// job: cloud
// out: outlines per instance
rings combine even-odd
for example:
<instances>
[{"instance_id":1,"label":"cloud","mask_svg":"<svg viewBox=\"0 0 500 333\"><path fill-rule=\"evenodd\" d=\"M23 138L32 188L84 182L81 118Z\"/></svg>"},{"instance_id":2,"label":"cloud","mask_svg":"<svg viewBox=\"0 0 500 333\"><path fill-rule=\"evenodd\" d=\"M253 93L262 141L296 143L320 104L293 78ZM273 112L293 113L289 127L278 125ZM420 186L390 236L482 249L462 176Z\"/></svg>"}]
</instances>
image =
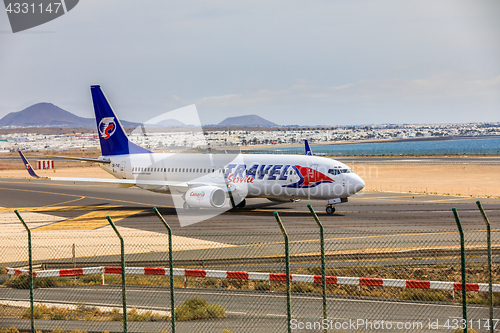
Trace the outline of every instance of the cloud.
<instances>
[{"instance_id":1,"label":"cloud","mask_svg":"<svg viewBox=\"0 0 500 333\"><path fill-rule=\"evenodd\" d=\"M450 99L479 98L488 98L497 99L500 91L500 75L484 79L468 79L459 75L458 73L447 72L422 79L400 80L402 79L368 80L336 86L323 86L303 84L293 85L285 89L275 90L260 90L237 94L204 97L195 101L198 105L211 106L231 106L235 107L247 105L257 105L270 102L277 102L287 99L325 100L348 101L356 101L385 100L389 105L393 99L412 101L428 101Z\"/></svg>"}]
</instances>

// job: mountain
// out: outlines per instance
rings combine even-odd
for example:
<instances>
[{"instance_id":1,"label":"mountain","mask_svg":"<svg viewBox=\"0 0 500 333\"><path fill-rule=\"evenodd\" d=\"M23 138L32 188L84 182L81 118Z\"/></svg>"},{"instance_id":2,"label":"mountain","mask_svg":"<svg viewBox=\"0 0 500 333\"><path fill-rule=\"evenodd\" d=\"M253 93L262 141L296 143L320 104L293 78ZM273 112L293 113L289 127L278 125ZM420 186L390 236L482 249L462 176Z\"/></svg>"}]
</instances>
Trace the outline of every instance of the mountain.
<instances>
[{"instance_id":1,"label":"mountain","mask_svg":"<svg viewBox=\"0 0 500 333\"><path fill-rule=\"evenodd\" d=\"M259 116L255 115L247 115L245 116L231 117L227 118L218 124L218 126L233 126L254 127L274 127L278 126L278 125L263 118Z\"/></svg>"},{"instance_id":2,"label":"mountain","mask_svg":"<svg viewBox=\"0 0 500 333\"><path fill-rule=\"evenodd\" d=\"M159 122L152 126L163 127L183 127L188 126L182 122L175 119L166 119Z\"/></svg>"},{"instance_id":3,"label":"mountain","mask_svg":"<svg viewBox=\"0 0 500 333\"><path fill-rule=\"evenodd\" d=\"M12 112L8 114L0 120L0 127L57 127L90 128L96 128L96 123L94 118L85 118L77 116L51 103L38 103L17 112ZM124 127L137 127L139 124L126 121L120 121Z\"/></svg>"}]
</instances>

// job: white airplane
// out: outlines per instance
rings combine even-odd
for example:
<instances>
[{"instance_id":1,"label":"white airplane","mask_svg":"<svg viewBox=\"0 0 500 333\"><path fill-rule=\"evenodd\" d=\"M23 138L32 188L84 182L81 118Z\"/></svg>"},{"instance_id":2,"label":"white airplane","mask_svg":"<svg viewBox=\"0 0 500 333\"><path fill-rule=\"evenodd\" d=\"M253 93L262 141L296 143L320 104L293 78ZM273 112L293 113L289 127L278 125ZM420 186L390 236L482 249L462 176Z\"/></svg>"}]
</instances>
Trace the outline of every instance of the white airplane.
<instances>
[{"instance_id":1,"label":"white airplane","mask_svg":"<svg viewBox=\"0 0 500 333\"><path fill-rule=\"evenodd\" d=\"M99 86L91 86L91 90L102 154L99 158L57 157L74 160L96 162L115 179L88 178L44 177L52 180L78 182L114 183L122 187L137 187L154 192L179 194L184 201L183 208L187 210L194 208L217 208L221 209L230 203L230 208L241 208L245 206L247 198L265 197L272 201L297 201L301 199L309 199L326 200L326 212L332 215L335 211L333 205L346 202L348 198L363 189L365 185L364 181L346 165L336 160L312 155L309 148L306 155L242 154L154 153L131 142ZM18 151L31 177L39 178L23 154Z\"/></svg>"}]
</instances>

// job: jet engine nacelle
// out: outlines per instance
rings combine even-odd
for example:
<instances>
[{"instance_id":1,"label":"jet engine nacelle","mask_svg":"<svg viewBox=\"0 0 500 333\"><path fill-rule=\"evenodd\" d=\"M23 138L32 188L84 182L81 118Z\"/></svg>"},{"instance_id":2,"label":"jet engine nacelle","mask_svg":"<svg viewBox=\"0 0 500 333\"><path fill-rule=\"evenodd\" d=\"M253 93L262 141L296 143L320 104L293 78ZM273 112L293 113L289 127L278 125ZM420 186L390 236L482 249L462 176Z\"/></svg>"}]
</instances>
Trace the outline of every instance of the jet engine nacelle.
<instances>
[{"instance_id":1,"label":"jet engine nacelle","mask_svg":"<svg viewBox=\"0 0 500 333\"><path fill-rule=\"evenodd\" d=\"M199 186L201 187L190 188L185 194L184 198L187 204L192 207L201 208L220 208L224 206L226 202L226 192L219 187L215 186Z\"/></svg>"}]
</instances>

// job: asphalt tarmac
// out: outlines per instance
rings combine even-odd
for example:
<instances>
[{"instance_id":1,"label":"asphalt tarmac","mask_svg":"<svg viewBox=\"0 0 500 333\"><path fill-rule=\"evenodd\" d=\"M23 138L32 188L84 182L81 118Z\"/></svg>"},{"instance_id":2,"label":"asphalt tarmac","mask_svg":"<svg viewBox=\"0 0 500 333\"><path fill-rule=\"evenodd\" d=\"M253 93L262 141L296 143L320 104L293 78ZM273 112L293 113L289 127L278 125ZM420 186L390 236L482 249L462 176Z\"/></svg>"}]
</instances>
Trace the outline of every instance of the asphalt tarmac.
<instances>
[{"instance_id":1,"label":"asphalt tarmac","mask_svg":"<svg viewBox=\"0 0 500 333\"><path fill-rule=\"evenodd\" d=\"M479 199L468 197L457 197L400 193L363 191L349 198L349 202L335 206L337 211L330 216L325 213L325 202L312 200L284 203L271 202L266 199L248 199L245 209L229 211L205 221L184 227L180 226L176 214L175 208L170 195L159 194L135 188L118 188L114 185L100 184L57 182L45 180L12 179L0 178L0 206L5 207L2 212L12 212L15 208L21 211L37 211L70 219L100 210L107 211L127 211L128 216L118 221L117 225L165 234L166 230L151 209L156 206L164 216L176 235L192 235L199 234L205 236L223 234L239 238L249 234L261 232L280 232L273 215L274 211L278 211L288 232L295 233L317 232L318 228L306 205L311 204L316 211L327 233L338 233L410 231L456 231L456 224L451 208L457 207L465 230L485 229L484 222L475 203ZM493 229L500 227L500 199L480 199L486 211ZM101 226L105 216L94 215L95 220L100 220L95 227Z\"/></svg>"}]
</instances>

